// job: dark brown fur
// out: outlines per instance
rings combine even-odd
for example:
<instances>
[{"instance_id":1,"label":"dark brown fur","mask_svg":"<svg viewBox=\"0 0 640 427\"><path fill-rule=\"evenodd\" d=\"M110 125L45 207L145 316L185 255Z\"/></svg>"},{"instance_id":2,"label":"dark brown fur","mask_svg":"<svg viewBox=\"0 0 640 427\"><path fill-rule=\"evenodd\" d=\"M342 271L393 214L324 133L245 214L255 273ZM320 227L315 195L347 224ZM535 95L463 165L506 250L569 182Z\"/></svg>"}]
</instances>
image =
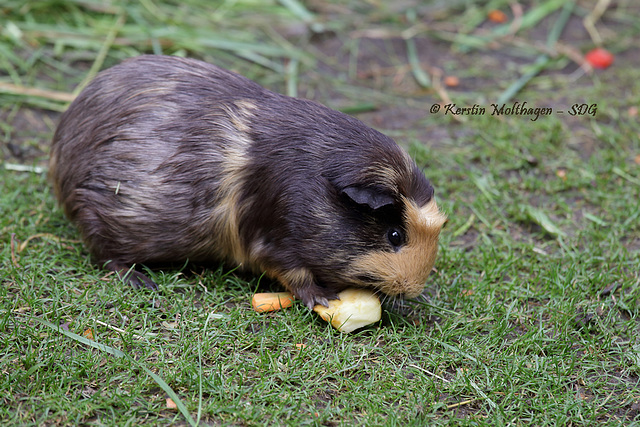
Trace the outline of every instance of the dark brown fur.
<instances>
[{"instance_id":1,"label":"dark brown fur","mask_svg":"<svg viewBox=\"0 0 640 427\"><path fill-rule=\"evenodd\" d=\"M225 261L276 277L309 307L326 302L347 286L368 286L391 295L418 295L435 260L439 232L444 220L433 200L433 188L410 158L394 141L353 118L313 102L272 93L244 77L200 61L160 56L139 56L100 73L63 114L53 140L49 170L55 192L68 217L77 225L95 261L123 275L132 264L173 261ZM135 285L155 286L151 280L137 271L126 276ZM388 237L391 229L399 231L400 244L394 246Z\"/></svg>"}]
</instances>

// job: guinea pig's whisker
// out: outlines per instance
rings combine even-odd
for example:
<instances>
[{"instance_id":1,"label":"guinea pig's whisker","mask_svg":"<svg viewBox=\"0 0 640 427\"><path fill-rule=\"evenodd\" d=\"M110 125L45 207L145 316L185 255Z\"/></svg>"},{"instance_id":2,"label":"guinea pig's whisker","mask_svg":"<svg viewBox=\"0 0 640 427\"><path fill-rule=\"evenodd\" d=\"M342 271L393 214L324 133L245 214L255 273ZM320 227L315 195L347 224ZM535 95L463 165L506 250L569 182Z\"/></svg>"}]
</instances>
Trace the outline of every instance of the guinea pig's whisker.
<instances>
[{"instance_id":1,"label":"guinea pig's whisker","mask_svg":"<svg viewBox=\"0 0 640 427\"><path fill-rule=\"evenodd\" d=\"M390 300L394 297L390 297L389 295L376 291L375 293L379 298L381 302L382 305L388 306L390 304Z\"/></svg>"},{"instance_id":2,"label":"guinea pig's whisker","mask_svg":"<svg viewBox=\"0 0 640 427\"><path fill-rule=\"evenodd\" d=\"M394 296L383 294L381 297L382 303L390 310L399 313L406 311L410 307L406 303L404 296L400 295L392 295Z\"/></svg>"}]
</instances>

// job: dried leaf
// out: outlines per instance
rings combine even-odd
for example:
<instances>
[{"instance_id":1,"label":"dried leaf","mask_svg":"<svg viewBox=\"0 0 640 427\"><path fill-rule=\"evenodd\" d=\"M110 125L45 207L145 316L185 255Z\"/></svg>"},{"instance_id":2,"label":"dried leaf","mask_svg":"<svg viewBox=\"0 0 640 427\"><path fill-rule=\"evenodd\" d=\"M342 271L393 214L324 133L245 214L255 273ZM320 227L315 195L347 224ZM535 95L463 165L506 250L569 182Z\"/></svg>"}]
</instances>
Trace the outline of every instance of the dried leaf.
<instances>
[{"instance_id":1,"label":"dried leaf","mask_svg":"<svg viewBox=\"0 0 640 427\"><path fill-rule=\"evenodd\" d=\"M169 409L177 409L177 406L175 402L170 398L166 398L166 408Z\"/></svg>"}]
</instances>

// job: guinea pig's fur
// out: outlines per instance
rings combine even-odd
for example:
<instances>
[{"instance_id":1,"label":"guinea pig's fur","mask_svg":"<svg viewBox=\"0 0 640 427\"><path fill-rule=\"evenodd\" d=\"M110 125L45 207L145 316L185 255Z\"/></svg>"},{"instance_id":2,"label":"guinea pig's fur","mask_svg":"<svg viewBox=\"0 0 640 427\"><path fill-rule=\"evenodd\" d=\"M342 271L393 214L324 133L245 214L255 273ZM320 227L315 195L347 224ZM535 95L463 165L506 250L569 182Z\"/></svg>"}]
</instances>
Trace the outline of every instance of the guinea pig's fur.
<instances>
[{"instance_id":1,"label":"guinea pig's fur","mask_svg":"<svg viewBox=\"0 0 640 427\"><path fill-rule=\"evenodd\" d=\"M415 297L421 293L436 258L439 232L446 218L436 206L433 187L409 156L391 139L353 118L312 101L276 94L235 73L192 59L152 55L135 57L98 74L62 116L51 149L50 174L58 200L71 221L77 225L95 261L118 274L134 286L156 287L143 273L130 269L134 264L189 261L200 262L225 261L277 279L310 308L334 298L346 287L367 287L391 296Z\"/></svg>"}]
</instances>

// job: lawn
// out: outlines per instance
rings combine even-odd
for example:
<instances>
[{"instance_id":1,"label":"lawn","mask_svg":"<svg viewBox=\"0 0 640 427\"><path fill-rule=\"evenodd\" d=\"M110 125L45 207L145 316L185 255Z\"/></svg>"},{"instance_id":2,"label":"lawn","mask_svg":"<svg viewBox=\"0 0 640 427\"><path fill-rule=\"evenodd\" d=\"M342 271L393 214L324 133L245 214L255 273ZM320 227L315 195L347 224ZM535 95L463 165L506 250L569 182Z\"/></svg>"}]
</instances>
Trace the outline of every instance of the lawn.
<instances>
[{"instance_id":1,"label":"lawn","mask_svg":"<svg viewBox=\"0 0 640 427\"><path fill-rule=\"evenodd\" d=\"M640 425L640 50L640 5L631 1L546 0L514 2L509 0L396 2L321 0L299 3L295 0L180 1L6 0L0 6L0 416L1 425L467 425ZM350 335L337 332L298 302L288 309L267 314L254 313L249 300L256 291L281 291L277 283L220 267L185 266L148 272L159 285L158 292L128 288L92 262L76 231L56 204L46 177L49 144L61 111L98 71L143 52L196 57L239 72L274 91L312 99L348 113L391 136L413 156L435 186L438 202L450 218L441 236L439 257L422 299L385 303L382 321ZM607 69L586 69L582 56L599 44L614 54L615 61ZM499 22L492 10L504 11L506 22Z\"/></svg>"}]
</instances>

